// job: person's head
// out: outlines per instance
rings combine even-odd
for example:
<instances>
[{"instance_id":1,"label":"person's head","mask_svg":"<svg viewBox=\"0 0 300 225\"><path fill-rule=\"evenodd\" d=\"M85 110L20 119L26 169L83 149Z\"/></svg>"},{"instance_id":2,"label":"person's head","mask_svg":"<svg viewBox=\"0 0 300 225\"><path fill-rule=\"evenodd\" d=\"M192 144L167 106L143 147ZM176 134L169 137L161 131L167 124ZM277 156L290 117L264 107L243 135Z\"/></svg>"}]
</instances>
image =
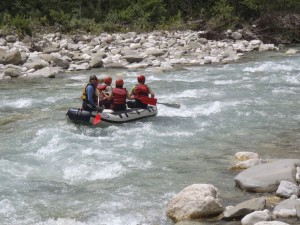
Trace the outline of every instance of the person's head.
<instances>
[{"instance_id":1,"label":"person's head","mask_svg":"<svg viewBox=\"0 0 300 225\"><path fill-rule=\"evenodd\" d=\"M118 88L123 88L123 85L124 83L123 79L117 79L115 83L117 89Z\"/></svg>"},{"instance_id":2,"label":"person's head","mask_svg":"<svg viewBox=\"0 0 300 225\"><path fill-rule=\"evenodd\" d=\"M96 87L98 84L98 79L96 75L91 75L89 79L89 81L92 85Z\"/></svg>"},{"instance_id":3,"label":"person's head","mask_svg":"<svg viewBox=\"0 0 300 225\"><path fill-rule=\"evenodd\" d=\"M103 82L107 85L111 85L112 81L112 78L109 76L107 76L103 78Z\"/></svg>"},{"instance_id":4,"label":"person's head","mask_svg":"<svg viewBox=\"0 0 300 225\"><path fill-rule=\"evenodd\" d=\"M145 82L145 76L143 75L138 75L137 79L139 83L140 83L144 84Z\"/></svg>"}]
</instances>

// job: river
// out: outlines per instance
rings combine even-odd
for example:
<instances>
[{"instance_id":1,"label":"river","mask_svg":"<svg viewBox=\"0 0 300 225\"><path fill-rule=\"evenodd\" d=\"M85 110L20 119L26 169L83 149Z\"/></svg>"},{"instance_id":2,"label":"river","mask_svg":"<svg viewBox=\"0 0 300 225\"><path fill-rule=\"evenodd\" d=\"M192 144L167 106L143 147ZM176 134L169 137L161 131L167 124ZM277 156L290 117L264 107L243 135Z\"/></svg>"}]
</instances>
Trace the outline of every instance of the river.
<instances>
[{"instance_id":1,"label":"river","mask_svg":"<svg viewBox=\"0 0 300 225\"><path fill-rule=\"evenodd\" d=\"M25 225L29 224L44 225L172 225L172 221L165 216L165 209L172 196L193 183L209 183L217 187L220 191L224 206L238 203L242 199L249 199L253 194L245 194L237 188L233 180L237 172L230 170L235 152L243 151L257 152L262 159L271 160L282 158L299 158L300 140L300 54L287 55L282 52L249 53L241 62L224 65L209 65L185 68L170 72L156 73L149 69L137 71L100 69L91 71L62 74L53 79L39 79L35 80L17 79L0 82L0 134L1 138L0 155L0 224ZM109 126L104 128L80 126L67 122L65 115L69 107L81 107L80 97L83 85L91 74L101 75L111 75L114 79L123 78L128 89L135 83L137 74L145 74L148 83L152 88L160 102L177 103L181 106L178 110L158 103L158 116L126 124Z\"/></svg>"}]
</instances>

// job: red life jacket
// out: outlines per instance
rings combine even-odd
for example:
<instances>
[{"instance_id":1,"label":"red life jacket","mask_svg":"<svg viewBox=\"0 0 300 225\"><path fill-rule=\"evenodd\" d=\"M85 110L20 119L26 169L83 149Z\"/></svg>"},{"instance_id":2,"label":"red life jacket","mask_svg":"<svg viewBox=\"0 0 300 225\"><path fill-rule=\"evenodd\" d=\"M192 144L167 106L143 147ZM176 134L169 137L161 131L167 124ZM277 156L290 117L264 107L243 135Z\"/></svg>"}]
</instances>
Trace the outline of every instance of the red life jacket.
<instances>
[{"instance_id":1,"label":"red life jacket","mask_svg":"<svg viewBox=\"0 0 300 225\"><path fill-rule=\"evenodd\" d=\"M149 87L148 89L147 85L141 84L137 84L135 88L134 89L134 98L135 98L148 97L149 91Z\"/></svg>"},{"instance_id":2,"label":"red life jacket","mask_svg":"<svg viewBox=\"0 0 300 225\"><path fill-rule=\"evenodd\" d=\"M113 100L113 104L118 105L122 104L126 104L126 100L127 94L126 88L113 88L112 92L113 92L114 97Z\"/></svg>"}]
</instances>

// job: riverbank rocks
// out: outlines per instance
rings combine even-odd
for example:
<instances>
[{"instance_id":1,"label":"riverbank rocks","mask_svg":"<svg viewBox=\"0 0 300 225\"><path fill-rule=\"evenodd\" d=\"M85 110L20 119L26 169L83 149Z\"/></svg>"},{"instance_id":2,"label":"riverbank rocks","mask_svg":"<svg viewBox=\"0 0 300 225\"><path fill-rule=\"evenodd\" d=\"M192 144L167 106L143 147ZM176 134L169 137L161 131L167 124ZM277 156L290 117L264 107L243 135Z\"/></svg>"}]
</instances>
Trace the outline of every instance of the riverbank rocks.
<instances>
[{"instance_id":1,"label":"riverbank rocks","mask_svg":"<svg viewBox=\"0 0 300 225\"><path fill-rule=\"evenodd\" d=\"M0 38L0 68L7 64L11 64L23 67L21 77L32 77L27 75L32 72L32 69L38 70L41 68L29 68L25 66L34 58L47 58L50 67L60 67L63 72L81 70L88 70L94 68L113 68L134 69L150 67L155 71L161 72L171 70L185 66L192 66L213 63L230 63L238 60L242 57L244 52L278 50L273 44L263 44L261 40L255 39L249 41L243 40L239 32L233 32L232 35L223 40L212 40L202 37L203 31L195 31L187 30L185 31L158 31L137 34L136 32L108 34L104 33L97 35L80 35L70 36L59 33L49 34L36 34L34 38L26 37L22 40L16 36L12 35Z\"/></svg>"},{"instance_id":2,"label":"riverbank rocks","mask_svg":"<svg viewBox=\"0 0 300 225\"><path fill-rule=\"evenodd\" d=\"M176 222L187 220L191 220L212 217L220 215L223 211L223 208L221 204L221 200L219 197L219 192L217 188L210 184L194 184L187 187L183 189L183 190L173 197L167 206L166 212L168 217L173 221Z\"/></svg>"},{"instance_id":3,"label":"riverbank rocks","mask_svg":"<svg viewBox=\"0 0 300 225\"><path fill-rule=\"evenodd\" d=\"M279 186L280 182L284 180L284 181L288 181L297 184L296 179L296 169L300 164L300 160L294 159L283 159L272 162L264 164L257 165L247 169L238 174L234 179L237 186L243 190L254 192L275 192Z\"/></svg>"}]
</instances>

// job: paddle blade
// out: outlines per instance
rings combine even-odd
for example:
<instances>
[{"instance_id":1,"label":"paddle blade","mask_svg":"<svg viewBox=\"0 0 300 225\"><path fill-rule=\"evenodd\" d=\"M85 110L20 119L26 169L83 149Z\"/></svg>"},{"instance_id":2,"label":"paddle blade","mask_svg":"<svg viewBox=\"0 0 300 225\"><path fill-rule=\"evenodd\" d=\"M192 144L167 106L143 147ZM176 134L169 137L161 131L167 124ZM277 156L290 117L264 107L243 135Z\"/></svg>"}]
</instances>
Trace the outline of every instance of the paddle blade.
<instances>
[{"instance_id":1,"label":"paddle blade","mask_svg":"<svg viewBox=\"0 0 300 225\"><path fill-rule=\"evenodd\" d=\"M101 115L99 113L95 116L93 124L94 126L98 124L101 120Z\"/></svg>"},{"instance_id":2,"label":"paddle blade","mask_svg":"<svg viewBox=\"0 0 300 225\"><path fill-rule=\"evenodd\" d=\"M157 103L157 99L155 98L142 97L138 99L143 103L146 104L154 105L154 107Z\"/></svg>"}]
</instances>

